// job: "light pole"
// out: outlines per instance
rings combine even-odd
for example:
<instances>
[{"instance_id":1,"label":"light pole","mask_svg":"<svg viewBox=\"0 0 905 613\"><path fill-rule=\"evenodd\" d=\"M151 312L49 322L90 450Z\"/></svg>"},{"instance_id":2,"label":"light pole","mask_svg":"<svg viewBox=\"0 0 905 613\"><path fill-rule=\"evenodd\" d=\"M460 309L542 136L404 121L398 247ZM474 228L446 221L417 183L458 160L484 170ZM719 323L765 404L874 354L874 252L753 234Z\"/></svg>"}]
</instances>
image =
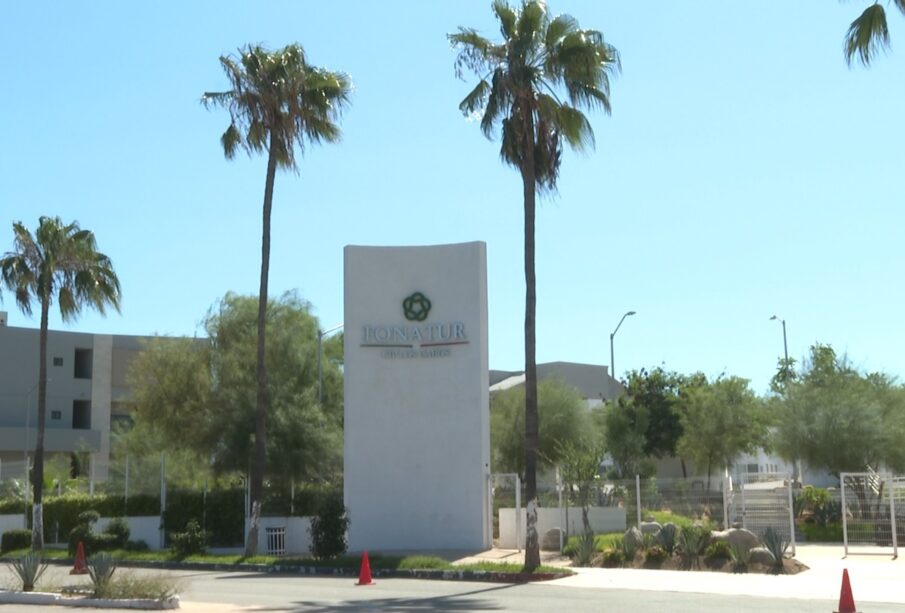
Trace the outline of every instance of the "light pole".
<instances>
[{"instance_id":1,"label":"light pole","mask_svg":"<svg viewBox=\"0 0 905 613\"><path fill-rule=\"evenodd\" d=\"M634 311L627 311L622 317L614 330L610 335L610 342L611 364L610 362L611 369L610 376L615 379L614 352L614 339L615 335L618 331L626 317L635 315L637 313Z\"/></svg>"},{"instance_id":2,"label":"light pole","mask_svg":"<svg viewBox=\"0 0 905 613\"><path fill-rule=\"evenodd\" d=\"M785 365L788 366L788 353L787 344L786 325L786 321L776 315L772 315L770 320L777 320L781 322L783 331L784 353Z\"/></svg>"},{"instance_id":3,"label":"light pole","mask_svg":"<svg viewBox=\"0 0 905 613\"><path fill-rule=\"evenodd\" d=\"M323 377L322 366L322 342L324 337L343 328L345 324L339 324L325 331L318 329L317 336L317 391L318 403L322 404L322 381Z\"/></svg>"}]
</instances>

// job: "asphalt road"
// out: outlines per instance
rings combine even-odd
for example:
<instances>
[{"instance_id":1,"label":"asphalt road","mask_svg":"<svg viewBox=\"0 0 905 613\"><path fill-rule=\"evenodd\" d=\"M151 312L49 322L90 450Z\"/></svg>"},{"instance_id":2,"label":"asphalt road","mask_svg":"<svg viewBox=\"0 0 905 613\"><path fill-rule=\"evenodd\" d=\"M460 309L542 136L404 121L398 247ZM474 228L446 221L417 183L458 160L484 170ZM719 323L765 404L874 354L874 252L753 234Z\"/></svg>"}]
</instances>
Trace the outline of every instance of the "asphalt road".
<instances>
[{"instance_id":1,"label":"asphalt road","mask_svg":"<svg viewBox=\"0 0 905 613\"><path fill-rule=\"evenodd\" d=\"M772 598L562 586L546 583L516 585L475 582L433 581L406 579L378 579L375 585L356 587L354 578L310 577L248 573L226 573L191 571L166 572L179 583L184 613L224 613L245 611L326 613L371 612L380 611L397 613L510 611L524 613L577 613L606 611L671 613L746 612L764 612L827 613L837 610L838 602ZM905 605L869 603L857 607L861 613L905 612ZM0 613L35 613L43 608L27 605L1 605ZM74 609L56 608L57 612ZM131 572L152 572L122 569Z\"/></svg>"}]
</instances>

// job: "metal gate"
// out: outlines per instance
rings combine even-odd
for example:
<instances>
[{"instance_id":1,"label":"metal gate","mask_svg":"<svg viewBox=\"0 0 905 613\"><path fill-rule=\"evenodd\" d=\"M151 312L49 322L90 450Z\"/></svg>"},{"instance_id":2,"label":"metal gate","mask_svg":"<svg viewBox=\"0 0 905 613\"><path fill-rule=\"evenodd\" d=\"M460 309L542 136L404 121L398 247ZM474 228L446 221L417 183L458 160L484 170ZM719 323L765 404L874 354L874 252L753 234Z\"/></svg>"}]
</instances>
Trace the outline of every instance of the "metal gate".
<instances>
[{"instance_id":1,"label":"metal gate","mask_svg":"<svg viewBox=\"0 0 905 613\"><path fill-rule=\"evenodd\" d=\"M857 473L840 473L844 549L846 557L850 552L850 546L870 547L870 549L851 552L864 555L889 555L890 551L878 551L877 548L891 547L893 559L897 557L896 499L898 492L898 480L889 475L870 471Z\"/></svg>"},{"instance_id":2,"label":"metal gate","mask_svg":"<svg viewBox=\"0 0 905 613\"><path fill-rule=\"evenodd\" d=\"M737 526L752 531L762 539L768 527L785 537L789 541L791 555L796 553L796 539L791 475L782 473L741 473L729 479L729 487L723 488L727 498L725 508L727 527Z\"/></svg>"}]
</instances>

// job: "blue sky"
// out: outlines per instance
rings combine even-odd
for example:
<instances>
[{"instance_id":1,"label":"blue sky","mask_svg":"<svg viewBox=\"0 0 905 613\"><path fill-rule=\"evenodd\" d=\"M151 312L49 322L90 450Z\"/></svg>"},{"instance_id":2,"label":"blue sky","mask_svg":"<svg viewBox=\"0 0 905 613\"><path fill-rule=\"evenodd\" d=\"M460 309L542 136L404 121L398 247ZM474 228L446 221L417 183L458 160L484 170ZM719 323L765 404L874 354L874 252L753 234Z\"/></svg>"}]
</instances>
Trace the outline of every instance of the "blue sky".
<instances>
[{"instance_id":1,"label":"blue sky","mask_svg":"<svg viewBox=\"0 0 905 613\"><path fill-rule=\"evenodd\" d=\"M341 144L307 148L298 175L283 173L276 178L270 287L274 295L295 288L327 328L342 321L342 246L349 244L411 245L483 240L488 246L491 366L518 370L523 363L522 209L519 174L499 162L498 146L460 115L457 105L475 81L457 81L445 34L464 24L497 37L489 1L435 2L392 0L385 2L19 2L6 5L0 27L3 87L0 97L0 252L12 247L12 220L34 227L40 215L57 215L95 231L100 249L112 257L123 285L122 313L102 318L89 312L70 326L52 318L51 327L103 333L194 334L203 315L227 291L257 293L265 159L242 157L226 162L218 140L229 119L224 111L207 111L198 103L201 93L227 87L217 58L250 41L276 47L298 40L312 63L349 73L356 85ZM618 2L551 0L551 13L572 13L584 27L598 29L622 52L623 72L612 84L613 116L591 113L598 149L589 155L566 154L556 196L544 200L538 212L538 359L609 363L609 334L625 311L636 310L616 336L616 371L661 365L669 369L744 376L763 392L782 352L782 330L773 313L787 319L790 356L799 358L817 341L831 344L861 368L905 376L905 329L902 325L905 131L905 18L890 7L892 50L868 69L846 66L841 50L844 31L868 2ZM35 326L5 294L3 306L13 326Z\"/></svg>"}]
</instances>

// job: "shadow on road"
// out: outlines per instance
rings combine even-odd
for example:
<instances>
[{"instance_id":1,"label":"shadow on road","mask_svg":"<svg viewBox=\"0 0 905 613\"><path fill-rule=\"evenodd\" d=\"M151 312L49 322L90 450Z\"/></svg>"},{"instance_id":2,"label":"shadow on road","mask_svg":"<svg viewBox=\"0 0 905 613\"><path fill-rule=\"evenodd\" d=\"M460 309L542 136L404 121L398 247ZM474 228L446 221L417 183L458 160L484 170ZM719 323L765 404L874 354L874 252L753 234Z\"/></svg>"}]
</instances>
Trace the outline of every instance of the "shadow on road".
<instances>
[{"instance_id":1,"label":"shadow on road","mask_svg":"<svg viewBox=\"0 0 905 613\"><path fill-rule=\"evenodd\" d=\"M350 612L363 611L376 611L400 613L410 613L426 611L453 612L503 610L502 606L489 600L472 597L479 594L509 589L515 586L509 584L490 587L457 594L419 598L390 598L364 599L335 603L326 603L299 601L292 603L301 607L293 611L309 613L326 613L336 611Z\"/></svg>"}]
</instances>

